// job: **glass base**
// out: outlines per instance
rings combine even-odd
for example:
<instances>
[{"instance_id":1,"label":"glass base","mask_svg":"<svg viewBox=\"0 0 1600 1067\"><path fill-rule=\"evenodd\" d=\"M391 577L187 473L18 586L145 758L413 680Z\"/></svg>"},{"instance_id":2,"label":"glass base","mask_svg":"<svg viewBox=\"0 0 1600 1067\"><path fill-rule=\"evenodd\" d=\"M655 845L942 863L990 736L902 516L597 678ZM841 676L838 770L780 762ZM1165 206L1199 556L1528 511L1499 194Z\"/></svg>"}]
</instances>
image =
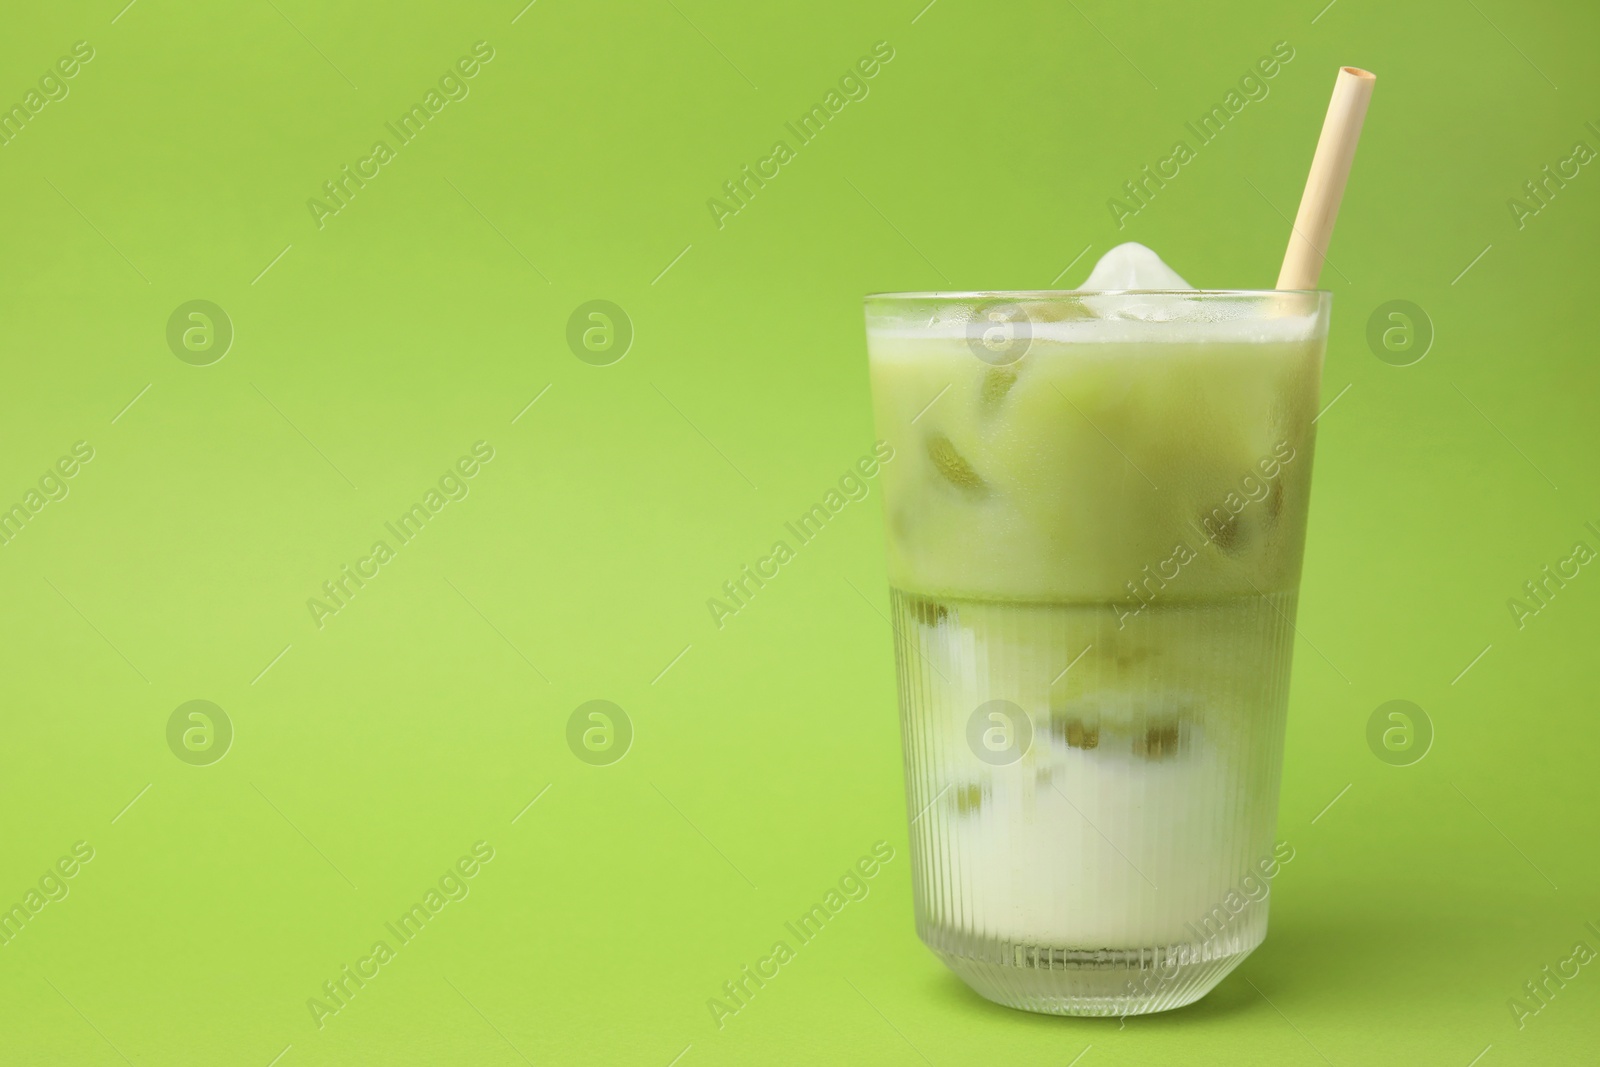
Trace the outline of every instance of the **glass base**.
<instances>
[{"instance_id":1,"label":"glass base","mask_svg":"<svg viewBox=\"0 0 1600 1067\"><path fill-rule=\"evenodd\" d=\"M1209 951L1214 947L1185 944L1141 950L1078 950L994 941L981 944L966 943L956 952L928 941L943 962L982 997L1008 1007L1038 1013L1074 1016L1119 1017L1171 1010L1193 1003L1217 986L1256 946L1233 951Z\"/></svg>"}]
</instances>

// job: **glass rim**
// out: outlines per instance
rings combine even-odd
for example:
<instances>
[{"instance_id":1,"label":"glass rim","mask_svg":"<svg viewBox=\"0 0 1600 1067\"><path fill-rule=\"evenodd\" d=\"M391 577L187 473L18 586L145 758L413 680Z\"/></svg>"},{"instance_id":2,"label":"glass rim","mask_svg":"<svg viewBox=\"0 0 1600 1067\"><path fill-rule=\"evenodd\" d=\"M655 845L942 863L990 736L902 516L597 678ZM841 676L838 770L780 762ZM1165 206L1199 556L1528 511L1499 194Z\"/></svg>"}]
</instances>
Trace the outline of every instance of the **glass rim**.
<instances>
[{"instance_id":1,"label":"glass rim","mask_svg":"<svg viewBox=\"0 0 1600 1067\"><path fill-rule=\"evenodd\" d=\"M1277 290L1221 289L1124 289L1120 290L1013 290L876 292L865 294L863 300L903 300L967 302L975 300L1031 300L1092 297L1097 298L1126 296L1219 297L1261 298L1287 296L1313 296L1332 295L1332 290L1314 289Z\"/></svg>"}]
</instances>

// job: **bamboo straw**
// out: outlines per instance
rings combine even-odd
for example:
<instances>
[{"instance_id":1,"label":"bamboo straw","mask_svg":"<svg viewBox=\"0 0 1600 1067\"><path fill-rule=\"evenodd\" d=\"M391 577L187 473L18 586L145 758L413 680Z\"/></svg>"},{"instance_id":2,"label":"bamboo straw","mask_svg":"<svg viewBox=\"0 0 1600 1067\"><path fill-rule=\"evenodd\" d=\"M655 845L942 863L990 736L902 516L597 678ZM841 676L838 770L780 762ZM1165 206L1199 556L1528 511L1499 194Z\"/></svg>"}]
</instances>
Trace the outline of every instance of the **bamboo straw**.
<instances>
[{"instance_id":1,"label":"bamboo straw","mask_svg":"<svg viewBox=\"0 0 1600 1067\"><path fill-rule=\"evenodd\" d=\"M1316 289L1376 78L1372 73L1353 67L1343 67L1339 72L1276 286L1278 290Z\"/></svg>"}]
</instances>

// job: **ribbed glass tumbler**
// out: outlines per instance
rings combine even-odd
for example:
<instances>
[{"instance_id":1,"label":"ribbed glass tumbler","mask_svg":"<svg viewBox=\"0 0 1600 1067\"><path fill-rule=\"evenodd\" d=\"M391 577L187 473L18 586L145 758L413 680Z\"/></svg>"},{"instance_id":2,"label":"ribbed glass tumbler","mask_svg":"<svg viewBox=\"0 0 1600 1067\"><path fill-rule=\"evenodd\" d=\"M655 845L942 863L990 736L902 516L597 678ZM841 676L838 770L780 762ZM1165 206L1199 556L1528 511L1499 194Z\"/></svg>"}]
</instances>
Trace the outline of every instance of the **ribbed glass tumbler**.
<instances>
[{"instance_id":1,"label":"ribbed glass tumbler","mask_svg":"<svg viewBox=\"0 0 1600 1067\"><path fill-rule=\"evenodd\" d=\"M1075 1015L1127 1015L1175 1008L1201 998L1264 939L1271 880L1294 854L1274 841L1283 731L1310 482L1317 398L1331 298L1324 292L894 294L867 298L867 326L877 434L895 449L882 469L918 935L983 997L1024 1010Z\"/></svg>"}]
</instances>

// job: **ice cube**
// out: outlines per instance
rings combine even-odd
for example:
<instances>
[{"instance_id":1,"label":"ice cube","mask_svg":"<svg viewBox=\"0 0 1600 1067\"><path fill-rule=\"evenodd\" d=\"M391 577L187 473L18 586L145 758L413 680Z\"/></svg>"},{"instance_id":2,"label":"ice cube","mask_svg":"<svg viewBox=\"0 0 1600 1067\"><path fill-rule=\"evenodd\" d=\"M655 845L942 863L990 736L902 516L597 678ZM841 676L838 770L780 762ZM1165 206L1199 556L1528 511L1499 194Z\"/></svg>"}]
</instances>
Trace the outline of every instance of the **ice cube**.
<instances>
[{"instance_id":1,"label":"ice cube","mask_svg":"<svg viewBox=\"0 0 1600 1067\"><path fill-rule=\"evenodd\" d=\"M1127 242L1110 249L1098 261L1079 289L1105 291L1138 290L1193 290L1192 286L1163 261L1153 250L1136 242Z\"/></svg>"},{"instance_id":2,"label":"ice cube","mask_svg":"<svg viewBox=\"0 0 1600 1067\"><path fill-rule=\"evenodd\" d=\"M1012 366L986 368L981 381L979 396L979 407L987 414L991 414L1001 406L1007 394L1018 378L1018 371Z\"/></svg>"},{"instance_id":3,"label":"ice cube","mask_svg":"<svg viewBox=\"0 0 1600 1067\"><path fill-rule=\"evenodd\" d=\"M968 783L956 787L952 794L957 812L963 816L979 812L988 796L988 788L982 783Z\"/></svg>"},{"instance_id":4,"label":"ice cube","mask_svg":"<svg viewBox=\"0 0 1600 1067\"><path fill-rule=\"evenodd\" d=\"M1134 241L1113 248L1103 255L1081 287L1085 290L1111 292L1157 290L1193 291L1191 286L1151 249ZM1157 322L1204 321L1206 316L1205 306L1196 300L1179 296L1154 295L1141 297L1085 297L1084 302L1100 318Z\"/></svg>"},{"instance_id":5,"label":"ice cube","mask_svg":"<svg viewBox=\"0 0 1600 1067\"><path fill-rule=\"evenodd\" d=\"M951 484L963 490L974 493L983 493L987 488L982 478L956 449L947 436L941 433L932 433L927 439L926 445L928 457L939 474Z\"/></svg>"}]
</instances>

